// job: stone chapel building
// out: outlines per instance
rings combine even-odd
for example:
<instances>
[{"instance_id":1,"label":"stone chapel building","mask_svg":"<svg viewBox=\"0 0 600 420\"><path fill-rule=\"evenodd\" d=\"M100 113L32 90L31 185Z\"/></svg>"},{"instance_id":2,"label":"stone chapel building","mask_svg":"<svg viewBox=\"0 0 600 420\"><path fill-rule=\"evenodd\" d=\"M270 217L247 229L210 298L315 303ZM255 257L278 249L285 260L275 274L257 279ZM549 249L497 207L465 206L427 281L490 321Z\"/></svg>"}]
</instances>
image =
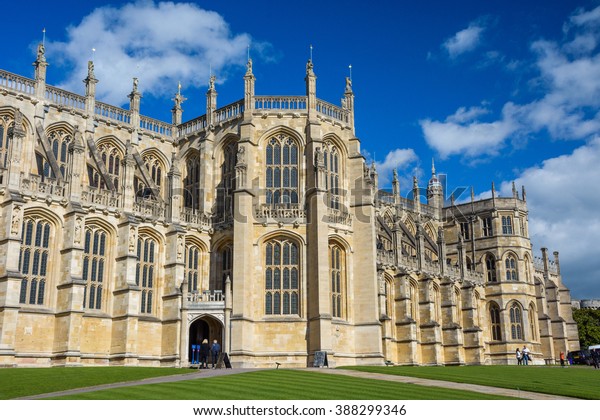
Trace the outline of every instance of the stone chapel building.
<instances>
[{"instance_id":1,"label":"stone chapel building","mask_svg":"<svg viewBox=\"0 0 600 420\"><path fill-rule=\"evenodd\" d=\"M310 366L316 351L327 352L329 365L384 364L418 365L515 364L514 350L527 344L537 364L555 360L560 351L579 349L577 329L571 314L570 293L561 280L558 253L534 258L528 234L528 214L525 191L461 204L447 203L434 168L427 187L414 186L402 196L396 176L391 192L379 191L376 167L367 165L354 130L354 95L348 78L340 107L318 99L312 61L306 65L306 96L257 96L251 60L244 78L244 98L219 109L213 76L206 95L206 114L182 123L182 92L175 94L172 122L167 123L140 115L140 94L135 78L128 110L95 101L96 79L91 61L85 81L85 97L46 84L47 59L40 44L33 80L0 70L0 366L108 365L189 366L191 345L216 338L237 367Z\"/></svg>"}]
</instances>

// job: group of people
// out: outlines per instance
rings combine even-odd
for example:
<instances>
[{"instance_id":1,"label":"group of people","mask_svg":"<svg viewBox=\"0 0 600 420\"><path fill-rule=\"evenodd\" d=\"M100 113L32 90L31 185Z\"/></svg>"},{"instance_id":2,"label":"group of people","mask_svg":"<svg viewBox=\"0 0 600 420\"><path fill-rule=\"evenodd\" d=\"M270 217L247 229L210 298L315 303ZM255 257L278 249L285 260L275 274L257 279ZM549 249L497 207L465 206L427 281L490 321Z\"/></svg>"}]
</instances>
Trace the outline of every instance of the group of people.
<instances>
[{"instance_id":1,"label":"group of people","mask_svg":"<svg viewBox=\"0 0 600 420\"><path fill-rule=\"evenodd\" d=\"M210 356L212 363L212 368L214 369L221 351L221 347L216 339L213 341L212 345L209 346L207 339L204 339L200 345L199 352L199 369L208 369L209 357Z\"/></svg>"},{"instance_id":2,"label":"group of people","mask_svg":"<svg viewBox=\"0 0 600 420\"><path fill-rule=\"evenodd\" d=\"M600 349L592 349L587 357L584 353L581 356L586 365L592 366L596 369L600 369ZM563 367L567 364L572 365L574 364L574 360L571 352L568 352L566 356L561 350L559 358L561 366Z\"/></svg>"},{"instance_id":3,"label":"group of people","mask_svg":"<svg viewBox=\"0 0 600 420\"><path fill-rule=\"evenodd\" d=\"M518 347L516 350L516 354L517 364L520 365L528 365L530 361L532 361L531 355L529 350L526 345L525 345L521 351Z\"/></svg>"}]
</instances>

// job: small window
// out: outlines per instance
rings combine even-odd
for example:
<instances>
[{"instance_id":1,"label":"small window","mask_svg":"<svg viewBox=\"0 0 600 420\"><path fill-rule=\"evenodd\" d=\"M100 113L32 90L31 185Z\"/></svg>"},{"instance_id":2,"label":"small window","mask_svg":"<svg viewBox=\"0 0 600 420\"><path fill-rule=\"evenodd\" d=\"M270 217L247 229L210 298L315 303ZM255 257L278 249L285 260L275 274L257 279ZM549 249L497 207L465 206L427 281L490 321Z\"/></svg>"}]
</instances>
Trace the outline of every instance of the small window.
<instances>
[{"instance_id":1,"label":"small window","mask_svg":"<svg viewBox=\"0 0 600 420\"><path fill-rule=\"evenodd\" d=\"M506 235L512 235L513 233L512 222L512 218L509 216L502 216L502 226L503 234Z\"/></svg>"},{"instance_id":2,"label":"small window","mask_svg":"<svg viewBox=\"0 0 600 420\"><path fill-rule=\"evenodd\" d=\"M492 219L491 217L486 217L482 219L483 227L483 235L484 237L488 237L493 236Z\"/></svg>"}]
</instances>

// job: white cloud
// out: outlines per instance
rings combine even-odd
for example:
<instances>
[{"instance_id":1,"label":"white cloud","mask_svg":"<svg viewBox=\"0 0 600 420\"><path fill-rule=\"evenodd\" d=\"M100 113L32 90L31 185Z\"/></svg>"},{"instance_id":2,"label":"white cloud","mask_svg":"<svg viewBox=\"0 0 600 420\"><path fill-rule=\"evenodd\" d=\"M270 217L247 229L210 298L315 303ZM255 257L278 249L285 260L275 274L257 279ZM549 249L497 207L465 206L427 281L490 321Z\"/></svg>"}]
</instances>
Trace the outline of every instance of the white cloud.
<instances>
[{"instance_id":1,"label":"white cloud","mask_svg":"<svg viewBox=\"0 0 600 420\"><path fill-rule=\"evenodd\" d=\"M468 157L473 157L483 155L495 155L507 138L515 132L517 128L510 118L512 111L506 112L506 116L503 120L491 122L480 122L478 117L489 112L482 108L475 107L470 109L460 108L452 115L448 116L444 122L434 121L427 119L419 121L425 138L429 146L438 152L443 159L453 155L458 154ZM511 109L511 104L507 104L506 109Z\"/></svg>"},{"instance_id":2,"label":"white cloud","mask_svg":"<svg viewBox=\"0 0 600 420\"><path fill-rule=\"evenodd\" d=\"M481 36L485 28L479 24L471 23L469 27L458 32L453 36L447 39L442 45L452 59L456 58L460 55L473 50L481 43Z\"/></svg>"},{"instance_id":3,"label":"white cloud","mask_svg":"<svg viewBox=\"0 0 600 420\"><path fill-rule=\"evenodd\" d=\"M569 154L546 160L538 167L527 169L514 182L526 187L529 212L529 231L534 249L539 255L539 248L546 246L551 251L560 250L561 267L565 283L575 297L583 298L600 297L600 261L597 256L597 239L600 235L600 196L598 192L598 182L600 178L600 137L596 137L586 145L580 147ZM499 190L503 196L511 196L512 182L503 182Z\"/></svg>"},{"instance_id":4,"label":"white cloud","mask_svg":"<svg viewBox=\"0 0 600 420\"><path fill-rule=\"evenodd\" d=\"M566 37L561 43L547 40L538 40L530 46L539 75L530 83L538 87L538 94L529 103L517 104L508 102L503 106L501 116L495 120L483 122L478 119L485 113L480 107L468 108L462 107L443 121L424 119L420 121L424 136L428 144L444 158L456 154L462 154L468 157L493 156L510 140L516 145L523 139L545 130L556 140L586 140L600 131L600 54L597 50L600 40L600 7L588 12L579 11L571 17L570 24L566 26Z\"/></svg>"},{"instance_id":5,"label":"white cloud","mask_svg":"<svg viewBox=\"0 0 600 420\"><path fill-rule=\"evenodd\" d=\"M371 154L367 150L363 150L363 154L367 160L367 162L374 161L376 166L380 188L387 188L391 185L392 177L392 170L397 169L399 173L406 174L418 174L418 168L410 168L411 165L418 163L418 157L413 149L394 149L388 153L383 161L378 161L372 158ZM404 185L408 185L402 181L405 181L409 178L400 180Z\"/></svg>"},{"instance_id":6,"label":"white cloud","mask_svg":"<svg viewBox=\"0 0 600 420\"><path fill-rule=\"evenodd\" d=\"M92 56L92 48L95 48L94 62L96 76L100 81L97 87L97 99L119 105L128 102L127 95L132 89L132 77L138 77L140 90L158 96L172 95L179 80L185 86L200 86L208 83L210 65L221 81L225 77L229 68L244 64L247 46L252 38L247 34L233 34L224 18L215 12L205 10L191 3L139 1L118 7L108 6L97 8L77 25L67 28L67 40L63 42L51 42L47 44L48 60L71 67L68 78L60 85L66 89L80 92L83 88L82 79L87 75L87 62Z\"/></svg>"}]
</instances>

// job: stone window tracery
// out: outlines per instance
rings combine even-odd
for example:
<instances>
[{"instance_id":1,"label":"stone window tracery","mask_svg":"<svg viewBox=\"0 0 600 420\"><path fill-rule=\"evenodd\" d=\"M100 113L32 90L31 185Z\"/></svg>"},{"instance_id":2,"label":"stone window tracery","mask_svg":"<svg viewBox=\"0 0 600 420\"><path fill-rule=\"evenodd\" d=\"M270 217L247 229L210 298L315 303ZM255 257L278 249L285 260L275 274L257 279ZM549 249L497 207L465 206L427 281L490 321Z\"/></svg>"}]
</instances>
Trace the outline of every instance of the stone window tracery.
<instances>
[{"instance_id":1,"label":"stone window tracery","mask_svg":"<svg viewBox=\"0 0 600 420\"><path fill-rule=\"evenodd\" d=\"M496 269L496 262L495 258L491 255L487 255L485 259L486 268L487 280L489 283L498 281L497 280Z\"/></svg>"},{"instance_id":2,"label":"stone window tracery","mask_svg":"<svg viewBox=\"0 0 600 420\"><path fill-rule=\"evenodd\" d=\"M201 278L202 258L202 253L198 246L188 243L184 259L185 267L185 277L187 281L187 291L190 293L200 291L199 286L202 286Z\"/></svg>"},{"instance_id":3,"label":"stone window tracery","mask_svg":"<svg viewBox=\"0 0 600 420\"><path fill-rule=\"evenodd\" d=\"M510 255L506 257L505 261L506 281L518 281L518 277L517 262L516 258L512 255Z\"/></svg>"},{"instance_id":4,"label":"stone window tracery","mask_svg":"<svg viewBox=\"0 0 600 420\"><path fill-rule=\"evenodd\" d=\"M345 317L345 285L346 281L345 254L344 250L337 244L332 244L329 248L329 261L330 269L332 317L341 318Z\"/></svg>"},{"instance_id":5,"label":"stone window tracery","mask_svg":"<svg viewBox=\"0 0 600 420\"><path fill-rule=\"evenodd\" d=\"M502 226L503 234L506 235L512 235L513 233L512 222L512 218L509 216L502 216Z\"/></svg>"},{"instance_id":6,"label":"stone window tracery","mask_svg":"<svg viewBox=\"0 0 600 420\"><path fill-rule=\"evenodd\" d=\"M0 118L0 168L8 168L10 149L10 144L11 138L10 133L14 126L14 121L9 120L7 116L2 117L4 118Z\"/></svg>"},{"instance_id":7,"label":"stone window tracery","mask_svg":"<svg viewBox=\"0 0 600 420\"><path fill-rule=\"evenodd\" d=\"M501 341L502 337L501 332L500 309L498 305L494 303L492 303L489 310L490 316L491 337L493 341Z\"/></svg>"},{"instance_id":8,"label":"stone window tracery","mask_svg":"<svg viewBox=\"0 0 600 420\"><path fill-rule=\"evenodd\" d=\"M522 312L521 308L517 303L513 303L511 306L509 314L510 314L511 332L511 338L514 340L523 340L523 327Z\"/></svg>"},{"instance_id":9,"label":"stone window tracery","mask_svg":"<svg viewBox=\"0 0 600 420\"><path fill-rule=\"evenodd\" d=\"M217 187L217 217L222 220L233 214L233 192L236 188L235 171L235 167L237 163L237 143L231 142L223 148L223 162L221 166L221 179L220 183Z\"/></svg>"},{"instance_id":10,"label":"stone window tracery","mask_svg":"<svg viewBox=\"0 0 600 420\"><path fill-rule=\"evenodd\" d=\"M282 134L273 137L269 140L266 150L266 200L267 204L272 204L289 203L296 204L299 202L298 197L298 175L299 171L298 166L298 147L294 141L289 137Z\"/></svg>"},{"instance_id":11,"label":"stone window tracery","mask_svg":"<svg viewBox=\"0 0 600 420\"><path fill-rule=\"evenodd\" d=\"M200 156L194 155L187 159L186 166L187 171L184 180L184 207L198 210L201 197L201 186L200 182L201 164Z\"/></svg>"},{"instance_id":12,"label":"stone window tracery","mask_svg":"<svg viewBox=\"0 0 600 420\"><path fill-rule=\"evenodd\" d=\"M299 250L297 245L292 241L285 239L279 240L270 240L265 247L265 315L299 315Z\"/></svg>"},{"instance_id":13,"label":"stone window tracery","mask_svg":"<svg viewBox=\"0 0 600 420\"><path fill-rule=\"evenodd\" d=\"M83 269L82 276L86 284L84 291L83 308L101 310L102 305L106 267L107 246L108 234L103 230L93 226L87 226L85 232L84 246Z\"/></svg>"},{"instance_id":14,"label":"stone window tracery","mask_svg":"<svg viewBox=\"0 0 600 420\"><path fill-rule=\"evenodd\" d=\"M326 171L326 189L328 196L328 206L333 209L339 210L342 202L342 191L340 187L341 173L341 161L340 154L337 148L329 143L324 143L324 163Z\"/></svg>"},{"instance_id":15,"label":"stone window tracery","mask_svg":"<svg viewBox=\"0 0 600 420\"><path fill-rule=\"evenodd\" d=\"M152 238L144 234L140 234L138 238L137 247L136 283L136 285L141 287L141 298L140 313L145 314L152 314L156 285L157 266L156 265L158 250L157 242Z\"/></svg>"},{"instance_id":16,"label":"stone window tracery","mask_svg":"<svg viewBox=\"0 0 600 420\"><path fill-rule=\"evenodd\" d=\"M49 262L50 242L52 231L50 223L46 220L40 219L26 218L23 223L20 253L19 260L19 270L23 277L21 281L19 300L20 304L40 305L44 304Z\"/></svg>"}]
</instances>

